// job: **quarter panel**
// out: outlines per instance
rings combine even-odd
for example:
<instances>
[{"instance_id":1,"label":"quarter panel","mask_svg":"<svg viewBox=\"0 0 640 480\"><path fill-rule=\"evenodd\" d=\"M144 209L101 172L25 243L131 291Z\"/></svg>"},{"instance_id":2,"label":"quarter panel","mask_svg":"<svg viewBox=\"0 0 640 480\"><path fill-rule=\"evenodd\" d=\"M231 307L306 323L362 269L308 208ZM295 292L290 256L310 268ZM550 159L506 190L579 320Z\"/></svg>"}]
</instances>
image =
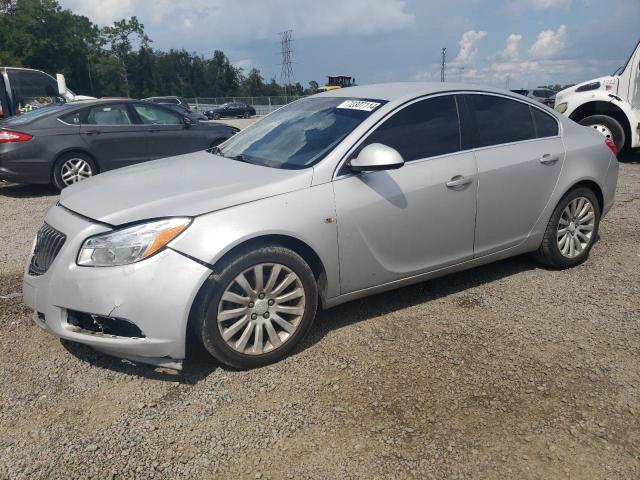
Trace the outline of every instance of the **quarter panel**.
<instances>
[{"instance_id":1,"label":"quarter panel","mask_svg":"<svg viewBox=\"0 0 640 480\"><path fill-rule=\"evenodd\" d=\"M300 240L313 249L323 263L327 279L326 298L339 295L339 278L337 233L332 185L329 183L267 198L240 205L197 217L187 231L171 243L170 247L214 266L228 251L245 242L265 235L284 235Z\"/></svg>"}]
</instances>

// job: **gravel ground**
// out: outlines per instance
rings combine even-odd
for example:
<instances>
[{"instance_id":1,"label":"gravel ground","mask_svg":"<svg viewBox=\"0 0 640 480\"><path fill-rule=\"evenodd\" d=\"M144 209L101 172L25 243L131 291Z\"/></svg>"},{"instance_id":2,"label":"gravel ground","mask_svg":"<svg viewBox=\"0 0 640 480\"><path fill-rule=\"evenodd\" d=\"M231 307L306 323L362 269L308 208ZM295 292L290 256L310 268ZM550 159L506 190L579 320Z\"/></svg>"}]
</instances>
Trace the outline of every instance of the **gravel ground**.
<instances>
[{"instance_id":1,"label":"gravel ground","mask_svg":"<svg viewBox=\"0 0 640 480\"><path fill-rule=\"evenodd\" d=\"M275 365L243 373L221 367L195 348L182 374L176 376L101 355L87 348L62 342L36 328L19 297L22 270L34 234L47 208L57 197L47 188L0 185L0 383L0 478L342 478L623 479L640 478L640 154L622 163L616 205L602 224L600 238L586 264L568 271L549 271L523 256L347 304L321 314L312 333L295 355Z\"/></svg>"}]
</instances>

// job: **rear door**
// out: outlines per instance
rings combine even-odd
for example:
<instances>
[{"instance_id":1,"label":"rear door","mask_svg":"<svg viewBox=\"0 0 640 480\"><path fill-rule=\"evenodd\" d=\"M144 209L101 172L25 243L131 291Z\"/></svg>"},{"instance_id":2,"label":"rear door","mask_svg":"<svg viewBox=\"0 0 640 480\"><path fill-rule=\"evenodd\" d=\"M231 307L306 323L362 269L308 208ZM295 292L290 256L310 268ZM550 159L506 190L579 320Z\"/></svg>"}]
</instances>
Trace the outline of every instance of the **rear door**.
<instances>
[{"instance_id":1,"label":"rear door","mask_svg":"<svg viewBox=\"0 0 640 480\"><path fill-rule=\"evenodd\" d=\"M202 135L198 135L197 127L189 127L184 123L183 116L178 114L167 108L152 104L144 103L134 103L133 107L139 120L146 127L148 143L148 152L151 159L169 157L208 148L209 145L203 145Z\"/></svg>"},{"instance_id":2,"label":"rear door","mask_svg":"<svg viewBox=\"0 0 640 480\"><path fill-rule=\"evenodd\" d=\"M125 166L144 161L149 159L147 148L147 129L145 125L135 124L126 103L98 104L83 111L80 120L81 124L80 134L92 154L97 160L102 170L108 170Z\"/></svg>"},{"instance_id":3,"label":"rear door","mask_svg":"<svg viewBox=\"0 0 640 480\"><path fill-rule=\"evenodd\" d=\"M505 97L487 94L467 94L466 98L473 125L473 142L478 168L477 213L474 256L478 257L518 245L526 239L545 208L555 188L564 159L564 148L559 133L559 124L553 116L528 103Z\"/></svg>"}]
</instances>

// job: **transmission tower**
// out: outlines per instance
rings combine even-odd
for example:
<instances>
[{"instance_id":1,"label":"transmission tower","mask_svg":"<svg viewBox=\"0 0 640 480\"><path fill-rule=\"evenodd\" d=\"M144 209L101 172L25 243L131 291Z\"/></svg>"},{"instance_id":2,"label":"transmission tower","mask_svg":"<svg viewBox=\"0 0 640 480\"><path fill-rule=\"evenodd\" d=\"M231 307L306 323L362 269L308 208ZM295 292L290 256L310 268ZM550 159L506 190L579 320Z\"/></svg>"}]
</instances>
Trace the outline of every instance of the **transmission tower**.
<instances>
[{"instance_id":1,"label":"transmission tower","mask_svg":"<svg viewBox=\"0 0 640 480\"><path fill-rule=\"evenodd\" d=\"M288 30L280 33L281 55L281 67L280 82L283 87L285 96L287 95L288 86L294 84L294 76L292 66L292 50L291 46L293 30Z\"/></svg>"},{"instance_id":2,"label":"transmission tower","mask_svg":"<svg viewBox=\"0 0 640 480\"><path fill-rule=\"evenodd\" d=\"M445 78L446 58L446 47L443 47L441 51L441 82L445 82Z\"/></svg>"}]
</instances>

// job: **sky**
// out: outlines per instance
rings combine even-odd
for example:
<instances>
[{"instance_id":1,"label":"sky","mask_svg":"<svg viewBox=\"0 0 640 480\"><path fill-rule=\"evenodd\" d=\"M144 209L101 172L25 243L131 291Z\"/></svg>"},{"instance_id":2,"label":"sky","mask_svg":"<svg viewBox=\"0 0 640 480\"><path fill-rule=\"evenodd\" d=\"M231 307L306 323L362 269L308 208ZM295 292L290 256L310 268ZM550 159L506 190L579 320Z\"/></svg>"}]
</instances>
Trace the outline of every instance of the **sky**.
<instances>
[{"instance_id":1,"label":"sky","mask_svg":"<svg viewBox=\"0 0 640 480\"><path fill-rule=\"evenodd\" d=\"M312 79L324 84L328 74L346 74L354 76L358 84L398 81L440 81L441 47L447 47L446 79L513 88L524 88L547 84L575 83L611 73L626 61L640 38L640 0L450 0L443 2L411 0L106 0L61 0L62 5L100 25L106 25L118 19L135 15L140 19L157 49L183 48L210 57L215 49L224 51L233 64L244 69L258 68L266 79L280 80L281 64L279 32L293 30L292 54L294 79L305 85Z\"/></svg>"}]
</instances>

